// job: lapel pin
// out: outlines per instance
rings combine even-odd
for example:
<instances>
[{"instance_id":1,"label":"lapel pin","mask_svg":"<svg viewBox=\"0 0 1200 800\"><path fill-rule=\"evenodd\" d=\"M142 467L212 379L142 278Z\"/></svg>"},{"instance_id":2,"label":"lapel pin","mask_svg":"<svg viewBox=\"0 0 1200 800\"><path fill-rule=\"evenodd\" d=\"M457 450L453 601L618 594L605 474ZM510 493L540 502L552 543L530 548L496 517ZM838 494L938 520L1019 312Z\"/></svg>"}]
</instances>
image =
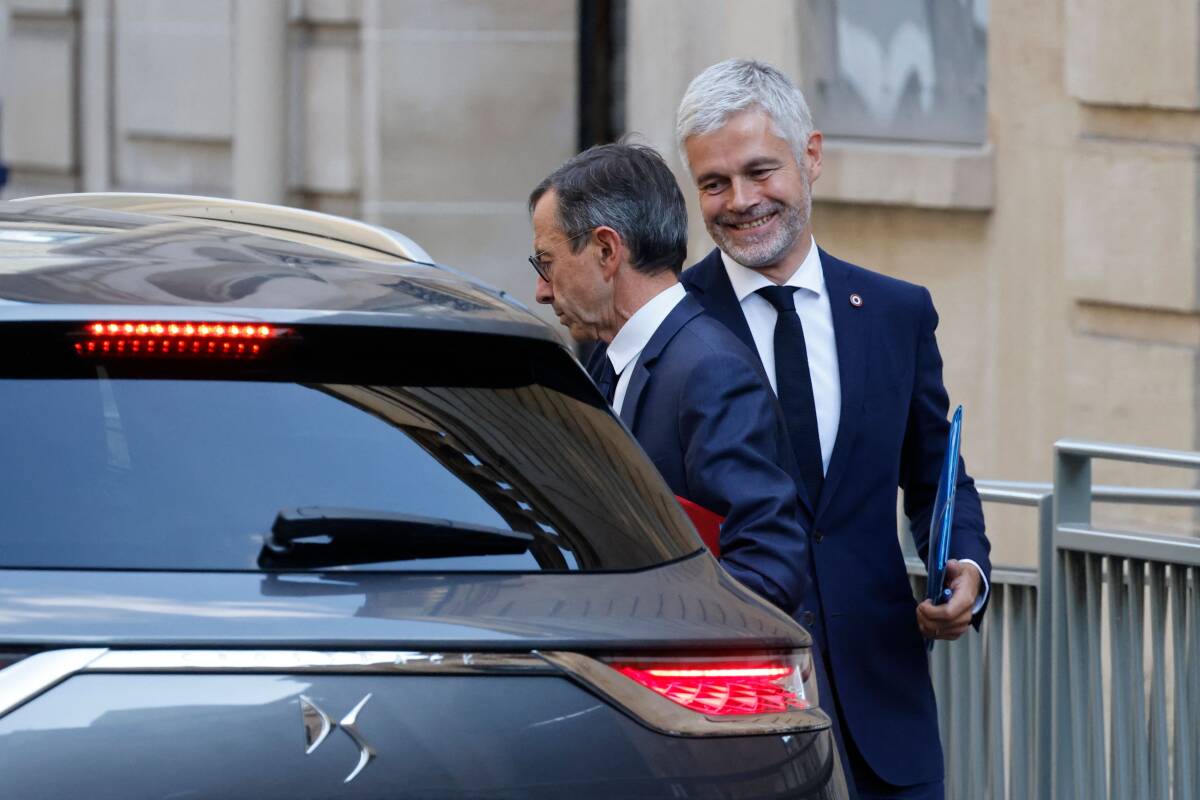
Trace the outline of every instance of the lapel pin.
<instances>
[{"instance_id":1,"label":"lapel pin","mask_svg":"<svg viewBox=\"0 0 1200 800\"><path fill-rule=\"evenodd\" d=\"M852 306L856 308L859 308L863 306L863 299L860 295L856 293L852 293L849 297L849 301Z\"/></svg>"}]
</instances>

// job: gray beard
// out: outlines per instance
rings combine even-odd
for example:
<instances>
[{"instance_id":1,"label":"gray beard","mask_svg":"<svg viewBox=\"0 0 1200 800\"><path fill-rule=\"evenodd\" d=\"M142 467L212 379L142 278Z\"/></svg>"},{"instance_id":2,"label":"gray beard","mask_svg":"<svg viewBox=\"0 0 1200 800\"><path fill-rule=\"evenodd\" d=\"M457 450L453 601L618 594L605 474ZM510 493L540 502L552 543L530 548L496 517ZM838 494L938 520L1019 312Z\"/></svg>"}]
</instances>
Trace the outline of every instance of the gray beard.
<instances>
[{"instance_id":1,"label":"gray beard","mask_svg":"<svg viewBox=\"0 0 1200 800\"><path fill-rule=\"evenodd\" d=\"M720 249L738 263L749 268L758 269L771 266L782 260L792 248L804 229L811 213L811 203L806 210L793 207L782 207L778 209L781 223L777 234L771 238L742 245L734 242L726 233L725 228L715 223L707 227L708 231Z\"/></svg>"}]
</instances>

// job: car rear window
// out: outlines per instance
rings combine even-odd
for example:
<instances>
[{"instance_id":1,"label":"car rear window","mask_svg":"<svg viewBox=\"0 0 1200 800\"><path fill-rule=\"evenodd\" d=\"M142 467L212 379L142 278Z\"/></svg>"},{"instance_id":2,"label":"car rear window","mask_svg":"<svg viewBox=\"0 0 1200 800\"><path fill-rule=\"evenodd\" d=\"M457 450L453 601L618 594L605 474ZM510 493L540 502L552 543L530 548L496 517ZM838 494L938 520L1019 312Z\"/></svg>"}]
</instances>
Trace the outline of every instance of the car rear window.
<instances>
[{"instance_id":1,"label":"car rear window","mask_svg":"<svg viewBox=\"0 0 1200 800\"><path fill-rule=\"evenodd\" d=\"M307 546L352 552L360 541L383 549L383 556L363 562L327 560L322 569L452 571L624 570L647 567L695 552L696 541L673 498L635 443L601 404L575 364L558 347L504 346L504 339L480 337L464 350L462 336L412 341L420 353L396 346L401 335L372 332L356 354L329 347L273 363L204 365L86 361L47 371L10 370L0 376L4 458L0 460L0 566L12 568L199 570L306 569L303 560L264 567L263 551L278 514L304 509L336 515L349 511L367 521L366 535L337 543L318 534ZM374 518L418 520L435 531L438 547L408 550L387 525L372 528ZM518 533L529 547L453 546L480 533Z\"/></svg>"}]
</instances>

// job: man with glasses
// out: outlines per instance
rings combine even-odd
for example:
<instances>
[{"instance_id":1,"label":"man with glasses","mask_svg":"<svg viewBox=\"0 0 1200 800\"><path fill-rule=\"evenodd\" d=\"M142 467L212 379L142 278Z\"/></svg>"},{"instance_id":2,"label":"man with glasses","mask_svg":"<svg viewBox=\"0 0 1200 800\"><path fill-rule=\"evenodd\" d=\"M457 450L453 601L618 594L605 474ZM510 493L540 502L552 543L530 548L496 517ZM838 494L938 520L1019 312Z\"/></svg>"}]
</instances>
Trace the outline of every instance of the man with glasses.
<instances>
[{"instance_id":1,"label":"man with glasses","mask_svg":"<svg viewBox=\"0 0 1200 800\"><path fill-rule=\"evenodd\" d=\"M804 599L808 537L799 523L796 485L790 475L791 453L780 409L751 351L730 332L706 315L677 280L686 255L687 223L685 203L674 177L660 156L648 147L614 143L592 148L569 160L536 186L529 199L536 254L530 260L537 274L536 300L551 306L575 340L606 342L589 367L592 377L677 495L725 518L720 530L720 562L743 584L785 611L793 612Z\"/></svg>"}]
</instances>

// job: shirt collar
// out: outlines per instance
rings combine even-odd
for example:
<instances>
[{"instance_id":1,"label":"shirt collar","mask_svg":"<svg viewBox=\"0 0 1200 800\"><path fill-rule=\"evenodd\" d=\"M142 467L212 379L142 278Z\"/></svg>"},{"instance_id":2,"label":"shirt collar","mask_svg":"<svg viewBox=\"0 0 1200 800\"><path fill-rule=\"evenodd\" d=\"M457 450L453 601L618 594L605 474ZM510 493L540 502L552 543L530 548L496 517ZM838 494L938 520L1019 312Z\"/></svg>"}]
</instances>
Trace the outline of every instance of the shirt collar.
<instances>
[{"instance_id":1,"label":"shirt collar","mask_svg":"<svg viewBox=\"0 0 1200 800\"><path fill-rule=\"evenodd\" d=\"M825 294L826 286L821 266L817 244L813 238L807 255L799 267L784 284L806 290L819 297ZM758 271L744 266L734 260L722 250L721 258L739 303L758 289L775 285Z\"/></svg>"},{"instance_id":2,"label":"shirt collar","mask_svg":"<svg viewBox=\"0 0 1200 800\"><path fill-rule=\"evenodd\" d=\"M607 354L617 374L621 374L630 363L637 358L662 323L679 302L685 297L686 291L681 283L676 283L655 296L641 307L630 317L613 338L607 349Z\"/></svg>"}]
</instances>

